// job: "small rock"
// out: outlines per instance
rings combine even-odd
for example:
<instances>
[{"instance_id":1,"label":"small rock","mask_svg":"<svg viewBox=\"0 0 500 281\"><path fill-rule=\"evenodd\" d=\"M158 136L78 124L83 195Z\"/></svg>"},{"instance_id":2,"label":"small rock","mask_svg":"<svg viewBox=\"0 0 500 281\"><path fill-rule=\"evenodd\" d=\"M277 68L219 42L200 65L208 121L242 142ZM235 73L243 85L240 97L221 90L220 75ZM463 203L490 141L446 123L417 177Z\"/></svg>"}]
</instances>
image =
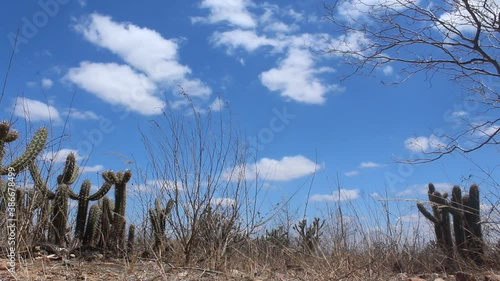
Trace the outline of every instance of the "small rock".
<instances>
[{"instance_id":1,"label":"small rock","mask_svg":"<svg viewBox=\"0 0 500 281\"><path fill-rule=\"evenodd\" d=\"M421 278L415 277L411 278L408 278L407 281L426 281L426 280Z\"/></svg>"},{"instance_id":2,"label":"small rock","mask_svg":"<svg viewBox=\"0 0 500 281\"><path fill-rule=\"evenodd\" d=\"M476 281L476 279L470 274L462 272L457 272L456 275L455 280L458 281Z\"/></svg>"},{"instance_id":3,"label":"small rock","mask_svg":"<svg viewBox=\"0 0 500 281\"><path fill-rule=\"evenodd\" d=\"M434 279L434 281L445 281L445 280L441 278L438 278Z\"/></svg>"}]
</instances>

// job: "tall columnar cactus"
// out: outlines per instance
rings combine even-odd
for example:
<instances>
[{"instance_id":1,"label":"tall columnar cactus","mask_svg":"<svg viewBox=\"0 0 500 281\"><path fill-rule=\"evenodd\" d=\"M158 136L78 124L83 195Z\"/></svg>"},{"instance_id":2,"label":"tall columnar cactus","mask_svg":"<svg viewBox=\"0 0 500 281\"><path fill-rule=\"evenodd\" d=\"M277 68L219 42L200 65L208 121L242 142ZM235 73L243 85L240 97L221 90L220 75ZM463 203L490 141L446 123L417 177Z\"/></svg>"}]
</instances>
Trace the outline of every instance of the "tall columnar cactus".
<instances>
[{"instance_id":1,"label":"tall columnar cactus","mask_svg":"<svg viewBox=\"0 0 500 281\"><path fill-rule=\"evenodd\" d=\"M105 251L110 243L110 236L113 217L112 211L114 206L112 201L105 195L100 202L100 206L102 211L101 215L100 224L100 228L101 234L98 246Z\"/></svg>"},{"instance_id":2,"label":"tall columnar cactus","mask_svg":"<svg viewBox=\"0 0 500 281\"><path fill-rule=\"evenodd\" d=\"M131 170L127 170L124 172L121 171L116 174L110 171L105 176L109 181L114 183L115 187L115 207L113 212L112 231L112 239L113 247L117 250L123 250L125 245L124 243L125 239L125 228L126 222L125 218L126 202L126 190L127 184L130 179L132 175Z\"/></svg>"},{"instance_id":3,"label":"tall columnar cactus","mask_svg":"<svg viewBox=\"0 0 500 281\"><path fill-rule=\"evenodd\" d=\"M453 226L455 239L455 243L458 253L464 258L467 252L467 247L465 237L465 233L464 216L463 207L462 192L460 187L455 185L452 189L451 206L450 211L453 216Z\"/></svg>"},{"instance_id":4,"label":"tall columnar cactus","mask_svg":"<svg viewBox=\"0 0 500 281\"><path fill-rule=\"evenodd\" d=\"M473 261L480 265L483 263L483 256L484 250L482 230L480 222L480 204L479 189L477 185L473 184L470 188L468 197L464 197L464 212L466 231L466 238L468 250Z\"/></svg>"},{"instance_id":5,"label":"tall columnar cactus","mask_svg":"<svg viewBox=\"0 0 500 281\"><path fill-rule=\"evenodd\" d=\"M451 233L451 229L449 226L449 214L453 215L453 229L455 240L455 245L458 253L463 257L469 257L477 264L483 264L483 242L480 219L479 187L473 183L468 195L462 197L461 188L455 185L452 190L452 197L450 201L446 200L446 196L441 195L437 192L432 184L429 184L429 201L432 203L433 215L428 212L422 203L417 203L418 210L429 220L434 223L437 243L443 249L450 259L453 253L453 243Z\"/></svg>"},{"instance_id":6,"label":"tall columnar cactus","mask_svg":"<svg viewBox=\"0 0 500 281\"><path fill-rule=\"evenodd\" d=\"M90 208L90 210L88 216L88 220L83 241L83 245L90 246L97 246L100 233L101 214L102 212L98 204L99 203L94 203Z\"/></svg>"},{"instance_id":7,"label":"tall columnar cactus","mask_svg":"<svg viewBox=\"0 0 500 281\"><path fill-rule=\"evenodd\" d=\"M10 172L18 173L26 168L30 162L34 161L37 156L41 151L44 147L46 143L48 135L47 129L41 126L35 133L32 139L27 146L24 152L14 160L10 163L6 165L0 165L0 171L0 175L6 175ZM6 152L5 144L13 141L18 138L19 134L16 130L10 130L10 123L7 121L2 121L0 124L0 164L3 162L3 158Z\"/></svg>"},{"instance_id":8,"label":"tall columnar cactus","mask_svg":"<svg viewBox=\"0 0 500 281\"><path fill-rule=\"evenodd\" d=\"M55 234L53 238L54 243L60 246L64 246L67 225L68 209L69 197L72 192L70 186L77 178L79 169L76 163L76 159L74 154L70 153L67 157L63 172L57 178L58 185L55 194L54 205L52 217L52 223L55 230Z\"/></svg>"},{"instance_id":9,"label":"tall columnar cactus","mask_svg":"<svg viewBox=\"0 0 500 281\"><path fill-rule=\"evenodd\" d=\"M451 229L449 211L447 207L447 203L446 199L447 195L446 193L442 195L437 191L432 183L429 183L428 188L428 197L432 207L433 213L434 214L430 214L425 208L422 203L417 203L417 207L422 214L434 224L434 229L436 237L436 241L438 245L443 251L447 256L449 260L453 257L453 242L451 233Z\"/></svg>"},{"instance_id":10,"label":"tall columnar cactus","mask_svg":"<svg viewBox=\"0 0 500 281\"><path fill-rule=\"evenodd\" d=\"M172 209L174 205L174 200L170 198L165 208L162 208L160 200L157 198L155 201L155 209L149 208L149 214L155 240L154 246L154 250L157 251L163 248L163 245L165 240L166 220Z\"/></svg>"},{"instance_id":11,"label":"tall columnar cactus","mask_svg":"<svg viewBox=\"0 0 500 281\"><path fill-rule=\"evenodd\" d=\"M136 228L134 224L131 224L129 227L127 243L127 251L130 255L133 251L135 242L135 230Z\"/></svg>"},{"instance_id":12,"label":"tall columnar cactus","mask_svg":"<svg viewBox=\"0 0 500 281\"><path fill-rule=\"evenodd\" d=\"M91 195L90 192L91 184L90 180L85 180L82 184L79 195L74 194L71 190L69 195L71 199L78 200L78 204L77 223L75 229L75 233L76 237L82 239L84 235L87 212L89 201L95 201L99 200L106 195L110 188L112 187L113 183L109 181L106 181L107 178L103 176L105 181L101 187L98 191Z\"/></svg>"}]
</instances>

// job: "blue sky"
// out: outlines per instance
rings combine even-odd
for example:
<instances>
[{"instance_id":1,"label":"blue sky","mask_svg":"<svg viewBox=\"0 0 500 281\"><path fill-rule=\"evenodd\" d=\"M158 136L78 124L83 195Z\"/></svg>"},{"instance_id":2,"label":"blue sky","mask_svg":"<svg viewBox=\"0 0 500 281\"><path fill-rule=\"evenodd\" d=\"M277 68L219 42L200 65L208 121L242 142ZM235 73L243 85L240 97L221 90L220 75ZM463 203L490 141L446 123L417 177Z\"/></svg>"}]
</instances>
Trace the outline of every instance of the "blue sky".
<instances>
[{"instance_id":1,"label":"blue sky","mask_svg":"<svg viewBox=\"0 0 500 281\"><path fill-rule=\"evenodd\" d=\"M311 192L303 187L291 203L301 209L308 200L312 213L338 199L337 176L341 187L341 201L359 202L382 195L391 198L425 198L427 182L438 183L438 188L447 189L454 184L468 186L473 182L492 186L481 168L498 180L498 149L487 147L464 157L456 154L425 165L412 166L394 162L395 157L410 158L420 155L421 147L428 151L442 143L432 132L455 133L465 128L460 120L479 120L481 116L471 116L476 109L462 101L463 90L438 73L430 80L419 74L399 86L386 86L381 81L393 81L401 77L398 64L376 68L371 76L355 75L343 82L340 78L353 70L337 56L313 52L326 47L325 41L335 44L344 38L351 49L363 46L363 38L357 34L336 34L331 23L322 19L322 1L276 1L216 0L194 1L149 1L140 4L130 1L91 1L44 0L3 3L0 14L0 65L4 74L7 70L16 30L21 29L1 106L2 118L15 120L15 127L25 133L27 116L33 127L50 126L52 138L60 136L64 127L69 136L61 145L60 160L69 151L76 151L85 168L83 177L96 178L95 173L107 169L119 170L134 167L118 155L133 158L136 163L146 163L145 152L138 128L146 127L148 120L156 118L165 105L163 96L179 114L187 114L188 106L179 89L178 84L187 92L200 112L226 110L217 105L227 102L231 108L233 121L249 143L260 147L253 167L261 173L274 176L261 179L269 183L268 200L274 202L294 193L301 185L311 186ZM90 152L85 143L90 131L113 127ZM314 182L310 185L310 177L315 172Z\"/></svg>"}]
</instances>

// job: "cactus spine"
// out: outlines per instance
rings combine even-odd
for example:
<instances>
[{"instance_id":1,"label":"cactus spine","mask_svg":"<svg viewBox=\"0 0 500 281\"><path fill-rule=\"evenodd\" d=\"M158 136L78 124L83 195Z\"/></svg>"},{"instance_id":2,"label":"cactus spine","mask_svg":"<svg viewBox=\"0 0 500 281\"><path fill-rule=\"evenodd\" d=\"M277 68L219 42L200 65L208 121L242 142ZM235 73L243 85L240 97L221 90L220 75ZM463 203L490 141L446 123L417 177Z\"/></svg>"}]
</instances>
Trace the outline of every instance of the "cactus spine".
<instances>
[{"instance_id":1,"label":"cactus spine","mask_svg":"<svg viewBox=\"0 0 500 281\"><path fill-rule=\"evenodd\" d=\"M30 162L34 161L35 159L44 147L46 143L48 135L47 129L41 126L35 133L32 139L28 145L23 153L10 163L6 165L0 165L0 175L6 175L10 172L18 173L26 168ZM17 139L19 135L16 130L10 130L10 124L6 121L2 121L0 124L0 163L1 163L6 152L5 144L13 141Z\"/></svg>"}]
</instances>

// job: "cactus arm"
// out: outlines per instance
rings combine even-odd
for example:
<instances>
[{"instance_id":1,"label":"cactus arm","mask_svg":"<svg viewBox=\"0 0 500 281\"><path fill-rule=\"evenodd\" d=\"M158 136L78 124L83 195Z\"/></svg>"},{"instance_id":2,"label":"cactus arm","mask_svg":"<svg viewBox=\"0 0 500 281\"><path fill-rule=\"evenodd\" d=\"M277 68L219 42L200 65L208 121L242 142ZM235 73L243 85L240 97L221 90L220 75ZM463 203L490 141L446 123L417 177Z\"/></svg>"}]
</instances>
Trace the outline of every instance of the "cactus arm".
<instances>
[{"instance_id":1,"label":"cactus arm","mask_svg":"<svg viewBox=\"0 0 500 281\"><path fill-rule=\"evenodd\" d=\"M18 173L24 169L31 162L35 159L44 147L46 143L48 135L48 130L44 127L40 127L34 135L31 141L27 146L25 151L17 158L7 165L0 167L0 175L7 175L9 171L9 168L13 168L15 171L15 173ZM4 149L2 144L2 149Z\"/></svg>"},{"instance_id":2,"label":"cactus arm","mask_svg":"<svg viewBox=\"0 0 500 281\"><path fill-rule=\"evenodd\" d=\"M111 188L113 185L113 183L106 180L98 191L91 195L89 195L88 200L92 201L99 200L105 196Z\"/></svg>"},{"instance_id":3,"label":"cactus arm","mask_svg":"<svg viewBox=\"0 0 500 281\"><path fill-rule=\"evenodd\" d=\"M34 181L34 187L40 191L46 197L51 200L55 198L55 193L51 191L48 189L46 184L43 180L41 176L41 174L37 166L34 162L30 162L28 166L29 170L30 173Z\"/></svg>"},{"instance_id":4,"label":"cactus arm","mask_svg":"<svg viewBox=\"0 0 500 281\"><path fill-rule=\"evenodd\" d=\"M438 219L433 216L424 206L423 204L419 202L417 205L418 210L422 213L422 215L435 224L437 224L439 223Z\"/></svg>"}]
</instances>

